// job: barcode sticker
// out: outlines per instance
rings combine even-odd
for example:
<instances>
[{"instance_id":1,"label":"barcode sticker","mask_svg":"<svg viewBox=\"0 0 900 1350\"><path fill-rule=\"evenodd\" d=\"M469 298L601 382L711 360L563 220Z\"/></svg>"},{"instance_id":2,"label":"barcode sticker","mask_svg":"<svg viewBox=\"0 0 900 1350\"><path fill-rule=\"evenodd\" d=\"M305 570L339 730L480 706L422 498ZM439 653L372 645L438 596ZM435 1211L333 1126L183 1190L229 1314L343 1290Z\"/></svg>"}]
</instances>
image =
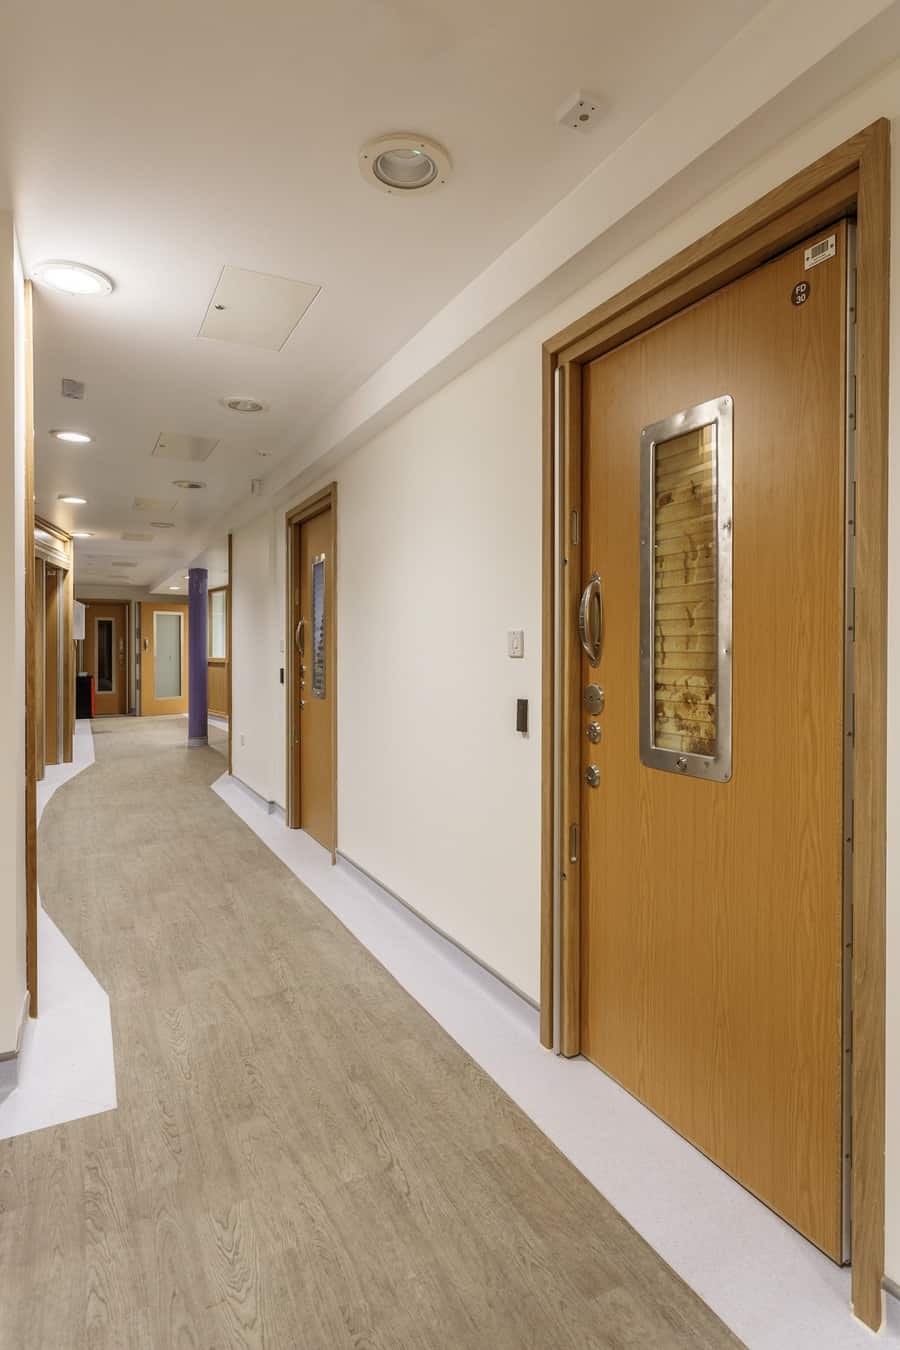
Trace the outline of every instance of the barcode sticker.
<instances>
[{"instance_id":1,"label":"barcode sticker","mask_svg":"<svg viewBox=\"0 0 900 1350\"><path fill-rule=\"evenodd\" d=\"M804 268L808 270L836 255L836 235L832 235L805 249L804 258Z\"/></svg>"}]
</instances>

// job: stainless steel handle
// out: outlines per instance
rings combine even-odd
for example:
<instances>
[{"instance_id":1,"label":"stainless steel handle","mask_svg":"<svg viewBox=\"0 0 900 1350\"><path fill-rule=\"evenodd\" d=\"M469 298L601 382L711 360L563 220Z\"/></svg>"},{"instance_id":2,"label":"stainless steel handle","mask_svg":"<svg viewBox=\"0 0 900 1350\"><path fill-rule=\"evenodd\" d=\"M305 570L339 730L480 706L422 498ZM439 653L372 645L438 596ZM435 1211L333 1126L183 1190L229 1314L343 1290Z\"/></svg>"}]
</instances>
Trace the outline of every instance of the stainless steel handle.
<instances>
[{"instance_id":1,"label":"stainless steel handle","mask_svg":"<svg viewBox=\"0 0 900 1350\"><path fill-rule=\"evenodd\" d=\"M602 649L603 633L603 618L602 585L600 575L594 572L587 584L581 598L578 621L580 641L591 667L599 666Z\"/></svg>"},{"instance_id":2,"label":"stainless steel handle","mask_svg":"<svg viewBox=\"0 0 900 1350\"><path fill-rule=\"evenodd\" d=\"M295 632L295 645L300 656L303 657L305 645L305 620L300 617Z\"/></svg>"}]
</instances>

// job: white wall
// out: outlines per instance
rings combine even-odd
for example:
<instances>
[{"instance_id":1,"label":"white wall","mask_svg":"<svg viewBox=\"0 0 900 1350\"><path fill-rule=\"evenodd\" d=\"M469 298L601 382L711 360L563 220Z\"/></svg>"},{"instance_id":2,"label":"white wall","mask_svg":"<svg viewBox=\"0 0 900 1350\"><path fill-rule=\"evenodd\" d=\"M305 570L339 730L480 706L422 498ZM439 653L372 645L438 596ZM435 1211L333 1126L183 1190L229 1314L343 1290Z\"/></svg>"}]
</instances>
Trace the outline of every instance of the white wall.
<instances>
[{"instance_id":1,"label":"white wall","mask_svg":"<svg viewBox=\"0 0 900 1350\"><path fill-rule=\"evenodd\" d=\"M24 281L10 213L0 212L0 745L3 749L0 758L0 1057L16 1052L25 1004L25 845L24 792L25 770L24 681Z\"/></svg>"},{"instance_id":2,"label":"white wall","mask_svg":"<svg viewBox=\"0 0 900 1350\"><path fill-rule=\"evenodd\" d=\"M284 606L283 540L284 522L278 530L273 514L265 513L235 535L233 543L232 640L232 705L233 731L232 750L234 775L266 799L284 805L284 690L279 679L279 668L284 665L283 644L285 627Z\"/></svg>"},{"instance_id":3,"label":"white wall","mask_svg":"<svg viewBox=\"0 0 900 1350\"><path fill-rule=\"evenodd\" d=\"M332 474L339 482L339 848L533 998L538 993L539 887L540 343L545 337L646 272L880 115L893 119L895 158L900 137L900 70L895 66L829 110L776 150L748 164L734 163L735 178L630 253L561 305L340 463ZM235 729L245 709L257 749L238 774L264 795L283 801L283 699L249 701L250 665L259 649L275 652L283 625L282 499L275 511L235 534L235 551L248 570L236 569L235 637L241 632L237 594L253 625L243 658L235 651ZM891 474L891 537L888 889L888 1083L887 1272L900 1284L900 628L900 486ZM900 384L900 257L894 244L892 291L892 410ZM524 742L513 731L513 701L517 694L531 700L531 736ZM505 657L505 629L526 628L526 661L515 663ZM894 165L894 218L900 221L900 164ZM240 681L248 686L242 706L236 699ZM278 580L267 601L261 588ZM898 438L892 416L892 456Z\"/></svg>"}]
</instances>

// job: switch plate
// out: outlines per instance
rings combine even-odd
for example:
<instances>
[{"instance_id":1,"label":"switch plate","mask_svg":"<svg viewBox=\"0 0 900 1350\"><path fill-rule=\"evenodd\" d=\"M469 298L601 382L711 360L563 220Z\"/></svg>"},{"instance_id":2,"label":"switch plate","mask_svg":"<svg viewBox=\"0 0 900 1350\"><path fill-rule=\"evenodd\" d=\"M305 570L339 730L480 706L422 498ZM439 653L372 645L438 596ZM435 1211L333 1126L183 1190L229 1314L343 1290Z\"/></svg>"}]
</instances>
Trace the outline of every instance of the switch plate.
<instances>
[{"instance_id":1,"label":"switch plate","mask_svg":"<svg viewBox=\"0 0 900 1350\"><path fill-rule=\"evenodd\" d=\"M516 659L524 657L524 630L509 630L507 635L508 643L508 657Z\"/></svg>"}]
</instances>

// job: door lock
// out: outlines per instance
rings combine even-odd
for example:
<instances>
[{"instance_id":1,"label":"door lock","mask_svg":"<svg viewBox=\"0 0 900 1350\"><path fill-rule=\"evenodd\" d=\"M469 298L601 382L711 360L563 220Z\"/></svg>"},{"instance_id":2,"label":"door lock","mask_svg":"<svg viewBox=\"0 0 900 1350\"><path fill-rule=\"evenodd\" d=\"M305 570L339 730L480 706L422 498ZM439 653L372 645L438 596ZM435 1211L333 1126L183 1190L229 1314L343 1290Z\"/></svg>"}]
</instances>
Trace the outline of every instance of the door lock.
<instances>
[{"instance_id":1,"label":"door lock","mask_svg":"<svg viewBox=\"0 0 900 1350\"><path fill-rule=\"evenodd\" d=\"M600 742L602 735L602 730L600 724L593 720L588 726L586 730L586 734L588 739L592 744L596 744Z\"/></svg>"},{"instance_id":2,"label":"door lock","mask_svg":"<svg viewBox=\"0 0 900 1350\"><path fill-rule=\"evenodd\" d=\"M585 687L583 695L583 702L585 710L592 715L600 714L603 710L605 703L605 695L603 690L597 683L590 683Z\"/></svg>"},{"instance_id":3,"label":"door lock","mask_svg":"<svg viewBox=\"0 0 900 1350\"><path fill-rule=\"evenodd\" d=\"M592 764L587 767L584 774L586 784L593 787L599 786L600 780L600 770L598 766Z\"/></svg>"}]
</instances>

